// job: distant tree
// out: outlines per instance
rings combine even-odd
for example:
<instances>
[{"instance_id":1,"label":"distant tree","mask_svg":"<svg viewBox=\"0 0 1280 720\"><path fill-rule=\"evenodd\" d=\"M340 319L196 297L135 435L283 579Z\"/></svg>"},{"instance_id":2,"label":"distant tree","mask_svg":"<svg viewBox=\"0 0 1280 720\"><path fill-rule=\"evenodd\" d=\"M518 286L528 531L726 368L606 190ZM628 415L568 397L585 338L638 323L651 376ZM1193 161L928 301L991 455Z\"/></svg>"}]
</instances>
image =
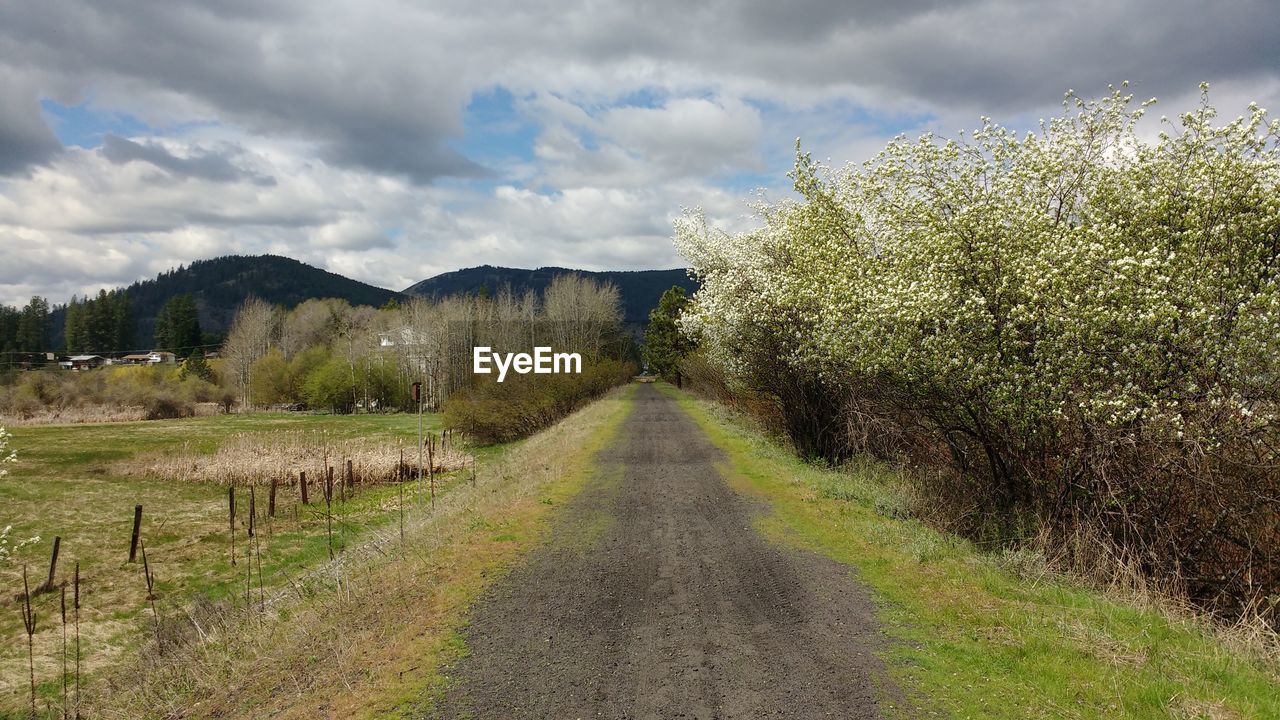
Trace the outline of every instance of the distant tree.
<instances>
[{"instance_id":1,"label":"distant tree","mask_svg":"<svg viewBox=\"0 0 1280 720\"><path fill-rule=\"evenodd\" d=\"M17 340L18 326L21 312L16 308L5 305L0 305L0 369L7 369L13 366L14 358L13 354L17 349Z\"/></svg>"},{"instance_id":2,"label":"distant tree","mask_svg":"<svg viewBox=\"0 0 1280 720\"><path fill-rule=\"evenodd\" d=\"M162 306L156 318L155 333L155 344L157 348L185 355L201 344L201 333L194 296L188 294L173 296Z\"/></svg>"},{"instance_id":3,"label":"distant tree","mask_svg":"<svg viewBox=\"0 0 1280 720\"><path fill-rule=\"evenodd\" d=\"M115 349L114 344L115 335L114 328L114 312L112 306L112 300L105 289L99 291L96 298L85 303L84 312L86 350L102 353Z\"/></svg>"},{"instance_id":4,"label":"distant tree","mask_svg":"<svg viewBox=\"0 0 1280 720\"><path fill-rule=\"evenodd\" d=\"M694 343L679 329L678 322L681 313L688 302L684 289L678 286L674 286L663 293L657 307L651 311L649 323L645 333L644 357L650 370L665 378L673 380L677 386L681 385L680 365L686 355L694 348Z\"/></svg>"},{"instance_id":5,"label":"distant tree","mask_svg":"<svg viewBox=\"0 0 1280 720\"><path fill-rule=\"evenodd\" d=\"M64 344L67 352L74 353L83 351L86 347L84 313L84 304L80 299L73 295L66 309L64 317Z\"/></svg>"},{"instance_id":6,"label":"distant tree","mask_svg":"<svg viewBox=\"0 0 1280 720\"><path fill-rule=\"evenodd\" d=\"M288 375L288 364L282 351L277 347L273 347L252 363L250 370L250 393L254 401L261 404L272 405L290 402L297 400L291 391Z\"/></svg>"},{"instance_id":7,"label":"distant tree","mask_svg":"<svg viewBox=\"0 0 1280 720\"><path fill-rule=\"evenodd\" d=\"M242 399L242 407L246 409L252 405L252 371L254 363L267 353L273 341L278 337L279 317L276 307L259 299L251 297L243 303L236 316L227 339L222 348L225 366L232 379L240 388Z\"/></svg>"},{"instance_id":8,"label":"distant tree","mask_svg":"<svg viewBox=\"0 0 1280 720\"><path fill-rule=\"evenodd\" d=\"M133 313L132 303L127 292L123 290L117 290L112 293L112 303L113 347L121 351L128 351L134 347L135 339L135 319Z\"/></svg>"},{"instance_id":9,"label":"distant tree","mask_svg":"<svg viewBox=\"0 0 1280 720\"><path fill-rule=\"evenodd\" d=\"M203 350L197 348L193 350L183 363L179 370L180 379L185 380L190 377L195 377L208 382L214 382L214 373L204 356Z\"/></svg>"},{"instance_id":10,"label":"distant tree","mask_svg":"<svg viewBox=\"0 0 1280 720\"><path fill-rule=\"evenodd\" d=\"M33 296L29 302L23 309L19 318L16 342L17 350L28 352L39 352L48 348L49 305L47 300L41 297Z\"/></svg>"},{"instance_id":11,"label":"distant tree","mask_svg":"<svg viewBox=\"0 0 1280 720\"><path fill-rule=\"evenodd\" d=\"M353 399L356 389L354 380L345 361L337 357L333 357L310 373L303 384L303 394L311 408L328 408L334 412L349 412L353 406Z\"/></svg>"}]
</instances>

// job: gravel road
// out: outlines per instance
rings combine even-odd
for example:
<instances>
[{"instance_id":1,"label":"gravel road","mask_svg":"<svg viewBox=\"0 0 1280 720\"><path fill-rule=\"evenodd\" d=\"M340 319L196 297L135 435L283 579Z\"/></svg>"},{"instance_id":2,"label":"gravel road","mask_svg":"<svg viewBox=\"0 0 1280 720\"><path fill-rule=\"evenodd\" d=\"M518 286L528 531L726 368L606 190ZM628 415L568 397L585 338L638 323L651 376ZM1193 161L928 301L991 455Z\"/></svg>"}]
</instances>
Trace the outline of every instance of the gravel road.
<instances>
[{"instance_id":1,"label":"gravel road","mask_svg":"<svg viewBox=\"0 0 1280 720\"><path fill-rule=\"evenodd\" d=\"M445 670L451 682L431 718L880 718L877 702L884 669L872 651L884 642L875 623L868 595L846 568L823 557L770 543L752 525L765 507L730 490L715 468L722 454L677 404L650 385L640 386L633 410L615 441L597 456L598 476L574 500L555 511L550 539L530 553L473 607L464 637L471 653Z\"/></svg>"}]
</instances>

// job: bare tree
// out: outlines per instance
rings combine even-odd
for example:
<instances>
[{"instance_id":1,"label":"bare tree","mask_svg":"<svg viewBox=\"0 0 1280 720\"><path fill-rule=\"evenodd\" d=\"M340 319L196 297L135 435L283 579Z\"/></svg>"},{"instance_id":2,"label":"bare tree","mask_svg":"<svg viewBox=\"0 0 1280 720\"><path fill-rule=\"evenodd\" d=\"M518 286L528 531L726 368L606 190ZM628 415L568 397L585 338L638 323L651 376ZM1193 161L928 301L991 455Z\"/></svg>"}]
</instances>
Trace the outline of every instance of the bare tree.
<instances>
[{"instance_id":1,"label":"bare tree","mask_svg":"<svg viewBox=\"0 0 1280 720\"><path fill-rule=\"evenodd\" d=\"M238 311L227 339L223 346L223 354L227 368L241 388L242 408L249 409L252 400L250 390L253 363L266 354L278 332L280 314L275 306L250 296L242 305Z\"/></svg>"}]
</instances>

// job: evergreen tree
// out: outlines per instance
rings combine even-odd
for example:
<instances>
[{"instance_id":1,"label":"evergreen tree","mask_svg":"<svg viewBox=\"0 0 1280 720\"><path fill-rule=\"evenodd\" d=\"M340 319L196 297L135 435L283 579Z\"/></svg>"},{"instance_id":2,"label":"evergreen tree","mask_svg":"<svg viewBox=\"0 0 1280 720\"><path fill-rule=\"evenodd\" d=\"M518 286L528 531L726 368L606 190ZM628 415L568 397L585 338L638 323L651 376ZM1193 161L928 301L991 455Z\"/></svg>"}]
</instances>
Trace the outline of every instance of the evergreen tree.
<instances>
[{"instance_id":1,"label":"evergreen tree","mask_svg":"<svg viewBox=\"0 0 1280 720\"><path fill-rule=\"evenodd\" d=\"M203 351L197 348L193 350L183 363L180 369L180 377L184 380L190 377L197 377L208 382L214 382L214 375L212 369L206 360Z\"/></svg>"},{"instance_id":2,"label":"evergreen tree","mask_svg":"<svg viewBox=\"0 0 1280 720\"><path fill-rule=\"evenodd\" d=\"M0 369L9 369L15 360L14 355L17 349L17 336L20 311L16 308L0 304Z\"/></svg>"},{"instance_id":3,"label":"evergreen tree","mask_svg":"<svg viewBox=\"0 0 1280 720\"><path fill-rule=\"evenodd\" d=\"M110 300L105 289L99 291L96 298L87 302L85 306L85 341L87 346L85 350L96 353L103 353L113 349L114 331L114 319Z\"/></svg>"},{"instance_id":4,"label":"evergreen tree","mask_svg":"<svg viewBox=\"0 0 1280 720\"><path fill-rule=\"evenodd\" d=\"M663 377L672 379L678 387L681 383L680 364L683 359L694 347L693 342L680 331L677 321L688 300L682 287L674 286L663 293L657 307L651 311L649 324L646 330L644 356L650 370Z\"/></svg>"},{"instance_id":5,"label":"evergreen tree","mask_svg":"<svg viewBox=\"0 0 1280 720\"><path fill-rule=\"evenodd\" d=\"M118 290L113 293L112 311L113 319L113 346L120 351L127 351L134 347L135 333L135 321L133 315L132 304L127 292L123 290Z\"/></svg>"},{"instance_id":6,"label":"evergreen tree","mask_svg":"<svg viewBox=\"0 0 1280 720\"><path fill-rule=\"evenodd\" d=\"M64 343L67 353L79 353L86 349L84 317L84 304L80 299L73 295L66 309L64 319Z\"/></svg>"},{"instance_id":7,"label":"evergreen tree","mask_svg":"<svg viewBox=\"0 0 1280 720\"><path fill-rule=\"evenodd\" d=\"M161 309L156 319L155 336L155 343L158 348L185 355L201 344L201 332L194 297L188 293L170 298Z\"/></svg>"},{"instance_id":8,"label":"evergreen tree","mask_svg":"<svg viewBox=\"0 0 1280 720\"><path fill-rule=\"evenodd\" d=\"M39 352L47 349L49 316L49 305L47 300L41 297L33 296L30 301L23 309L19 319L16 345L19 351L30 352Z\"/></svg>"}]
</instances>

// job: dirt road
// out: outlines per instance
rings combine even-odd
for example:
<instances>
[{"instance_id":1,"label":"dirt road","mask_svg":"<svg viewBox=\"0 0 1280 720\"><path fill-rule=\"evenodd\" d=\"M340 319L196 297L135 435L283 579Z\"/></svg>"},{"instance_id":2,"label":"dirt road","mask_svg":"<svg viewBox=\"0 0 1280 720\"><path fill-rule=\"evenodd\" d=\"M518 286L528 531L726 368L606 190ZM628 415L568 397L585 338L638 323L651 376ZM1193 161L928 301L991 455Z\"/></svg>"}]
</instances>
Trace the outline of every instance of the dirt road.
<instances>
[{"instance_id":1,"label":"dirt road","mask_svg":"<svg viewBox=\"0 0 1280 720\"><path fill-rule=\"evenodd\" d=\"M474 607L465 637L471 653L446 671L452 681L433 718L878 718L876 683L882 668L871 651L880 641L865 592L844 567L822 557L773 545L752 526L763 507L732 492L715 470L719 452L677 404L648 384L638 388L633 411L615 441L598 455L599 476L567 506L558 509L550 541L533 551Z\"/></svg>"}]
</instances>

